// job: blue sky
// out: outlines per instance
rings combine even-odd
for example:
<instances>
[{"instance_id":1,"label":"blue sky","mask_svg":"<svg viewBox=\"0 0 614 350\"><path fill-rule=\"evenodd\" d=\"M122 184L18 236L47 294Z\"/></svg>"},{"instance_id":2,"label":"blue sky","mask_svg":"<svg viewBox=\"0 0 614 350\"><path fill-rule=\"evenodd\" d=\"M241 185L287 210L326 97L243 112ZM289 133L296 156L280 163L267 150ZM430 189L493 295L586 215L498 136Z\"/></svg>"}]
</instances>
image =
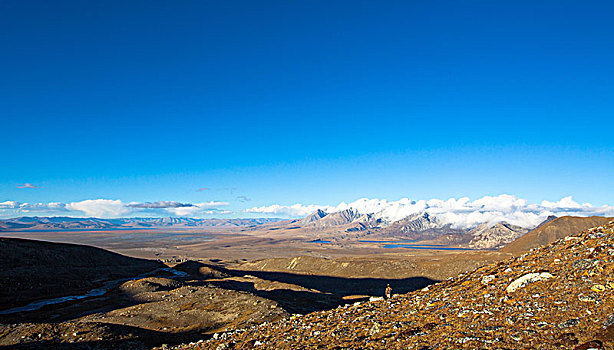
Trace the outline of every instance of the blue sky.
<instances>
[{"instance_id":1,"label":"blue sky","mask_svg":"<svg viewBox=\"0 0 614 350\"><path fill-rule=\"evenodd\" d=\"M333 205L362 198L421 199L510 194L535 202L569 197L596 205L612 204L614 171L614 25L614 5L607 1L163 1L90 2L86 1L1 1L0 6L0 113L3 143L0 173L0 200L24 203L75 202L98 199L138 202L224 203L217 212L202 215L247 216L243 210L257 206L303 204ZM19 210L0 209L1 218L20 214Z\"/></svg>"}]
</instances>

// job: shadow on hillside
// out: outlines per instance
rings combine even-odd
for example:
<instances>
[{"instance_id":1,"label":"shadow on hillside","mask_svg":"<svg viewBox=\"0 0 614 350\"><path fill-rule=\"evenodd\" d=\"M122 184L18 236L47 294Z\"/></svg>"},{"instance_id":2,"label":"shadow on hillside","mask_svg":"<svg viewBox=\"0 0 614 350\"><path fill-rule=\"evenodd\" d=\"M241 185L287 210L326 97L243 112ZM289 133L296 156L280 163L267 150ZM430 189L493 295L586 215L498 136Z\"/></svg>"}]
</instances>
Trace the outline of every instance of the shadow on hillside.
<instances>
[{"instance_id":1,"label":"shadow on hillside","mask_svg":"<svg viewBox=\"0 0 614 350\"><path fill-rule=\"evenodd\" d=\"M175 266L176 270L185 272L190 275L179 279L186 286L211 286L223 289L245 292L274 301L287 312L304 314L316 311L328 310L344 304L368 299L368 296L382 296L388 283L392 287L394 293L407 293L437 282L429 278L417 277L398 279L370 278L351 278L298 274L279 272L233 270L215 265L191 261ZM79 349L83 348L96 349L112 349L127 346L131 349L144 349L163 344L187 343L210 337L207 333L211 329L201 329L186 333L171 333L144 329L136 327L106 323L100 341L85 341L73 343L34 339L7 347L9 349ZM61 322L96 313L104 312L144 303L144 300L138 300L116 287L101 297L91 298L45 307L38 311L3 316L0 323L40 322ZM231 277L243 277L240 281ZM138 340L127 340L126 337ZM126 340L113 340L122 338Z\"/></svg>"},{"instance_id":2,"label":"shadow on hillside","mask_svg":"<svg viewBox=\"0 0 614 350\"><path fill-rule=\"evenodd\" d=\"M382 296L387 284L390 284L394 293L406 293L426 287L439 281L424 277L414 277L398 279L376 278L355 278L317 275L298 274L283 272L275 272L247 270L240 270L230 269L216 265L192 261L189 261L173 267L177 270L184 271L196 277L199 270L205 268L208 274L215 270L219 275L240 277L253 276L265 280L297 285L309 289L314 289L321 292L333 294L341 297L357 295ZM211 284L217 285L222 288L226 288L251 292L251 290L233 288L231 284L218 283L220 281L212 281Z\"/></svg>"},{"instance_id":3,"label":"shadow on hillside","mask_svg":"<svg viewBox=\"0 0 614 350\"><path fill-rule=\"evenodd\" d=\"M10 238L0 237L0 251L3 255L0 263L0 310L4 310L27 305L40 299L49 299L58 298L68 295L79 295L84 294L93 289L101 287L108 281L118 280L143 274L166 266L160 262L129 257L95 247L75 244L58 243L18 238Z\"/></svg>"},{"instance_id":4,"label":"shadow on hillside","mask_svg":"<svg viewBox=\"0 0 614 350\"><path fill-rule=\"evenodd\" d=\"M19 344L10 345L0 347L4 349L34 350L43 349L113 349L149 349L164 344L175 345L209 339L211 335L201 333L207 331L193 332L172 333L149 330L132 326L104 323L106 324L100 324L101 340L76 341L72 343L62 342L55 340L47 340L25 339ZM133 339L126 339L127 336Z\"/></svg>"},{"instance_id":5,"label":"shadow on hillside","mask_svg":"<svg viewBox=\"0 0 614 350\"><path fill-rule=\"evenodd\" d=\"M144 303L144 300L137 300L127 293L121 291L119 287L123 281L118 281L114 287L110 288L107 292L100 296L95 296L79 299L74 299L47 305L41 307L30 311L18 312L0 315L0 325L4 324L58 322L63 322L90 315L96 313L103 313ZM170 278L174 275L164 271L160 271L154 276ZM82 291L74 294L77 295L84 295L87 291ZM34 301L49 300L54 298L42 298ZM68 290L63 296L74 292ZM100 282L96 287L101 287Z\"/></svg>"},{"instance_id":6,"label":"shadow on hillside","mask_svg":"<svg viewBox=\"0 0 614 350\"><path fill-rule=\"evenodd\" d=\"M287 289L257 290L253 282L244 282L229 280L208 281L208 284L223 289L247 292L260 297L274 301L287 312L292 314L297 313L304 314L317 311L328 310L349 302L337 295L331 294L326 294L315 291L306 291Z\"/></svg>"},{"instance_id":7,"label":"shadow on hillside","mask_svg":"<svg viewBox=\"0 0 614 350\"><path fill-rule=\"evenodd\" d=\"M330 293L341 297L355 295L383 296L387 284L390 284L394 293L406 293L423 288L438 281L423 277L415 277L399 279L371 278L351 278L327 276L294 274L282 272L242 271L233 271L245 275L251 275L262 279L297 285L310 289L314 289L326 293Z\"/></svg>"},{"instance_id":8,"label":"shadow on hillside","mask_svg":"<svg viewBox=\"0 0 614 350\"><path fill-rule=\"evenodd\" d=\"M223 289L247 292L276 302L289 313L306 313L331 309L344 304L368 299L368 296L383 296L386 287L389 283L395 293L406 293L423 288L438 281L423 277L416 277L400 279L370 278L351 278L315 275L296 274L283 272L275 272L235 270L214 265L191 261L174 267L194 275L204 271L207 275L211 274L228 277L256 277L264 281L275 282L298 286L309 290L296 290L291 286L276 285L259 282L263 287L256 288L255 282L220 278L206 281L207 284Z\"/></svg>"}]
</instances>

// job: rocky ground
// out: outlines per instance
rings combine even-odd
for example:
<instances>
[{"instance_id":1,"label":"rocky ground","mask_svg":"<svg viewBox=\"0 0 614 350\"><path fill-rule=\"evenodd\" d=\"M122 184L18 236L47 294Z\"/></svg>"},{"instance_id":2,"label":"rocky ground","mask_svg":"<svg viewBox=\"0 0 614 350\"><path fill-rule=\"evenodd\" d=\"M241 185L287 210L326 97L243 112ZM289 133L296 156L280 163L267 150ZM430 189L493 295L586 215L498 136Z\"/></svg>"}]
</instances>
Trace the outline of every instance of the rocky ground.
<instances>
[{"instance_id":1,"label":"rocky ground","mask_svg":"<svg viewBox=\"0 0 614 350\"><path fill-rule=\"evenodd\" d=\"M180 349L393 349L431 349L454 348L479 349L559 349L610 349L614 347L614 222L560 240L517 257L491 264L412 293L397 295L390 299L356 303L339 307L333 310L313 313L303 316L286 318L282 320L253 327L215 335L208 341L181 346Z\"/></svg>"}]
</instances>

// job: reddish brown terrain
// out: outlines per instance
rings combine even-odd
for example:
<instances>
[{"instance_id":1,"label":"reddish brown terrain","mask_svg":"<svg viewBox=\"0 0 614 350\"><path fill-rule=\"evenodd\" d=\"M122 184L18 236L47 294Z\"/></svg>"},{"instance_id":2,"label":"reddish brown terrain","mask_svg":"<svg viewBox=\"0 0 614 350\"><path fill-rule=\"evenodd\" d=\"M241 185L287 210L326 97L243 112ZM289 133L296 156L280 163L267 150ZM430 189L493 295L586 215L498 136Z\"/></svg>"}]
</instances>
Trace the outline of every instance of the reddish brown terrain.
<instances>
[{"instance_id":1,"label":"reddish brown terrain","mask_svg":"<svg viewBox=\"0 0 614 350\"><path fill-rule=\"evenodd\" d=\"M564 237L581 232L589 228L605 224L614 219L612 218L595 216L589 217L575 217L565 216L553 220L541 225L525 235L510 243L500 250L503 252L519 253L548 244Z\"/></svg>"}]
</instances>

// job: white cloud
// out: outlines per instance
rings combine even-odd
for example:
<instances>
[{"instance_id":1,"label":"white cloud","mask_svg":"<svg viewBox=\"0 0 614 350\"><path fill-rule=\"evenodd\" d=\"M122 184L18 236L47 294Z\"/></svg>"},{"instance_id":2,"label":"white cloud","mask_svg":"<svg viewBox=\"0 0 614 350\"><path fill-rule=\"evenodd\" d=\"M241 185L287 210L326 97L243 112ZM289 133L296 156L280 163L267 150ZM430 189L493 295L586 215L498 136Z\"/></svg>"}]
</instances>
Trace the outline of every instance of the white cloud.
<instances>
[{"instance_id":1,"label":"white cloud","mask_svg":"<svg viewBox=\"0 0 614 350\"><path fill-rule=\"evenodd\" d=\"M93 200L84 200L84 201L68 203L66 206L67 209L81 212L90 217L108 218L119 217L131 213L131 209L129 208L120 200L95 199Z\"/></svg>"},{"instance_id":2,"label":"white cloud","mask_svg":"<svg viewBox=\"0 0 614 350\"><path fill-rule=\"evenodd\" d=\"M37 215L63 215L79 217L83 216L92 217L109 218L124 217L132 215L159 216L187 216L198 217L206 215L221 214L228 214L232 212L219 208L231 204L227 202L213 201L192 204L173 201L142 202L137 202L125 203L120 200L98 199L91 199L82 201L69 203L52 202L48 203L22 203L14 201L8 201L0 202L0 210L5 211L3 215L0 211L0 217L4 216L35 213Z\"/></svg>"},{"instance_id":3,"label":"white cloud","mask_svg":"<svg viewBox=\"0 0 614 350\"><path fill-rule=\"evenodd\" d=\"M293 217L299 217L308 215L317 210L320 209L327 211L335 211L335 208L330 206L310 205L306 206L298 203L293 205L288 206L278 205L276 204L268 206L254 207L246 210L243 212L249 213L268 214L279 215L283 215Z\"/></svg>"},{"instance_id":4,"label":"white cloud","mask_svg":"<svg viewBox=\"0 0 614 350\"><path fill-rule=\"evenodd\" d=\"M0 209L16 209L22 212L27 212L50 211L62 211L66 210L66 204L62 203L55 202L47 203L22 203L14 201L5 201L0 203Z\"/></svg>"},{"instance_id":5,"label":"white cloud","mask_svg":"<svg viewBox=\"0 0 614 350\"><path fill-rule=\"evenodd\" d=\"M3 201L5 202L0 202L0 209L15 209L19 208L20 203L15 201Z\"/></svg>"},{"instance_id":6,"label":"white cloud","mask_svg":"<svg viewBox=\"0 0 614 350\"><path fill-rule=\"evenodd\" d=\"M274 215L284 215L292 217L300 217L308 215L318 209L324 210L330 213L351 208L362 214L372 214L377 218L381 218L389 222L393 222L408 216L426 212L435 216L443 223L450 224L455 227L472 227L485 222L494 223L502 221L529 228L536 226L550 215L562 216L566 215L585 216L595 215L608 216L614 216L614 206L605 205L600 207L594 207L588 203L578 204L570 197L565 197L555 202L544 201L540 204L531 204L525 200L512 195L504 194L497 196L487 196L471 201L467 196L458 199L452 198L447 200L435 199L415 201L405 198L395 201L363 198L348 204L343 202L336 206L294 204L290 206L275 205L256 207L244 211L248 213L256 213Z\"/></svg>"},{"instance_id":7,"label":"white cloud","mask_svg":"<svg viewBox=\"0 0 614 350\"><path fill-rule=\"evenodd\" d=\"M570 197L565 197L557 201L549 201L545 200L538 204L511 195L503 194L498 196L486 196L472 201L467 197L446 199L414 200L403 198L396 201L363 198L350 203L342 202L335 206L310 204L274 205L255 207L243 211L246 213L257 214L265 216L304 217L319 209L330 213L351 208L363 214L371 214L388 222L392 222L409 216L426 212L435 216L442 222L457 227L472 227L485 222L493 223L503 221L529 228L537 225L550 215L562 216L566 215L585 216L597 215L602 216L614 216L614 206L606 205L595 207L588 203L579 204ZM22 203L15 201L0 202L0 216L17 215L21 214L82 216L107 218L133 216L166 216L203 217L209 215L223 215L232 213L222 208L231 204L227 202L213 201L198 203L186 203L171 201L148 202L142 203L137 202L125 203L120 200L94 199L68 203L53 202L47 203Z\"/></svg>"},{"instance_id":8,"label":"white cloud","mask_svg":"<svg viewBox=\"0 0 614 350\"><path fill-rule=\"evenodd\" d=\"M230 205L228 202L223 202L211 201L209 202L199 203L193 204L189 206L173 207L166 208L166 211L176 216L185 216L189 217L192 216L196 216L204 214L214 214L218 213L220 214L225 213L217 208L217 207Z\"/></svg>"},{"instance_id":9,"label":"white cloud","mask_svg":"<svg viewBox=\"0 0 614 350\"><path fill-rule=\"evenodd\" d=\"M48 203L21 203L19 206L19 210L26 213L31 212L38 212L51 211L51 212L68 211L66 203L53 202Z\"/></svg>"}]
</instances>

